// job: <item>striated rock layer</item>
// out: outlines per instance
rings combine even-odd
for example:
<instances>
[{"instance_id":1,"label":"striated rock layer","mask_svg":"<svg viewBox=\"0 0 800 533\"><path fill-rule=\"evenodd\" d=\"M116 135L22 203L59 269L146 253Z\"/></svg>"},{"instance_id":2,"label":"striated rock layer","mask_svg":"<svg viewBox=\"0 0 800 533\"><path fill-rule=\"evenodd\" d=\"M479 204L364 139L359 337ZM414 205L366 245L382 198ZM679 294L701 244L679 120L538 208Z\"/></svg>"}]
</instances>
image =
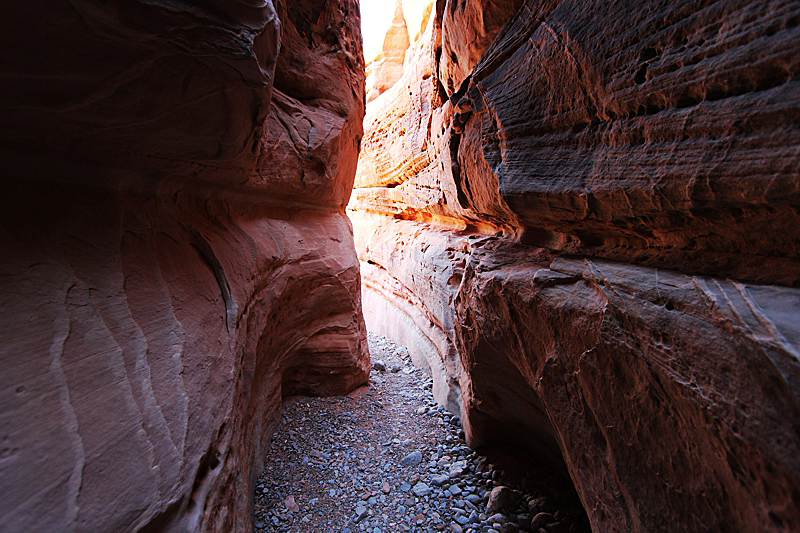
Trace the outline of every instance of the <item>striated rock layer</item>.
<instances>
[{"instance_id":1,"label":"striated rock layer","mask_svg":"<svg viewBox=\"0 0 800 533\"><path fill-rule=\"evenodd\" d=\"M564 470L572 480L596 531L793 531L800 528L800 238L800 28L797 2L614 2L442 0L436 8L399 82L368 105L355 191L349 205L364 282L364 309L367 326L408 345L414 358L433 372L437 401L461 409L469 445L481 448L522 446L516 452Z\"/></svg>"},{"instance_id":2,"label":"striated rock layer","mask_svg":"<svg viewBox=\"0 0 800 533\"><path fill-rule=\"evenodd\" d=\"M6 531L120 532L251 531L253 485L264 459L270 431L283 397L292 394L343 394L367 381L369 366L352 229L344 211L355 173L364 109L364 70L356 0L289 2L98 2L82 1L21 4L5 16L3 90L0 112L4 189L0 206L0 323L2 429L0 433L0 522Z\"/></svg>"}]
</instances>

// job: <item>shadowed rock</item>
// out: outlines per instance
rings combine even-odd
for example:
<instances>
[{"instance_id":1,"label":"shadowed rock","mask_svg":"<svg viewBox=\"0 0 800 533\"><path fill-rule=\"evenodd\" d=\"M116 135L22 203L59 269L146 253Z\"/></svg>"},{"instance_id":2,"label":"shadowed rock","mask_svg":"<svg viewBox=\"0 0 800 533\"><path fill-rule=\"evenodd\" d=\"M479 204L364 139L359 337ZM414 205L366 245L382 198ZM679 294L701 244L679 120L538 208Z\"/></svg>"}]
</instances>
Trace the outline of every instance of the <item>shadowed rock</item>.
<instances>
[{"instance_id":1,"label":"shadowed rock","mask_svg":"<svg viewBox=\"0 0 800 533\"><path fill-rule=\"evenodd\" d=\"M0 293L2 442L0 522L8 531L248 531L251 527L253 483L262 466L269 435L283 396L345 393L366 381L369 366L351 227L342 210L351 190L362 127L364 77L356 2L101 2L81 1L19 4L4 17L2 39L5 58L0 118L5 185L0 207Z\"/></svg>"}]
</instances>

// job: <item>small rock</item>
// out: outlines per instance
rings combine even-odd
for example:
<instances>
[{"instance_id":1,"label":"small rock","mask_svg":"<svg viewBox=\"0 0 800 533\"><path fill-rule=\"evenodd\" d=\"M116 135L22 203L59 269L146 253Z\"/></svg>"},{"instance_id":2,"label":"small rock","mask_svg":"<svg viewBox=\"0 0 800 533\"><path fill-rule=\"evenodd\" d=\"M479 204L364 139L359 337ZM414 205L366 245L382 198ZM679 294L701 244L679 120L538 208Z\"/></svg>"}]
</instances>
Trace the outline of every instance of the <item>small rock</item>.
<instances>
[{"instance_id":1,"label":"small rock","mask_svg":"<svg viewBox=\"0 0 800 533\"><path fill-rule=\"evenodd\" d=\"M424 523L426 519L425 515L421 514L416 514L413 520L416 525L419 525Z\"/></svg>"},{"instance_id":2,"label":"small rock","mask_svg":"<svg viewBox=\"0 0 800 533\"><path fill-rule=\"evenodd\" d=\"M550 508L550 504L549 500L545 497L539 497L529 502L529 510L531 514L535 516L537 513L546 512Z\"/></svg>"},{"instance_id":3,"label":"small rock","mask_svg":"<svg viewBox=\"0 0 800 533\"><path fill-rule=\"evenodd\" d=\"M451 523L450 525L450 529L452 533L463 533L463 529L460 524L455 523Z\"/></svg>"},{"instance_id":4,"label":"small rock","mask_svg":"<svg viewBox=\"0 0 800 533\"><path fill-rule=\"evenodd\" d=\"M512 510L523 495L517 491L504 486L498 486L492 489L487 506L487 513L503 510Z\"/></svg>"},{"instance_id":5,"label":"small rock","mask_svg":"<svg viewBox=\"0 0 800 533\"><path fill-rule=\"evenodd\" d=\"M468 468L466 461L459 461L452 464L449 469L449 474L451 478L459 477L466 473Z\"/></svg>"},{"instance_id":6,"label":"small rock","mask_svg":"<svg viewBox=\"0 0 800 533\"><path fill-rule=\"evenodd\" d=\"M436 486L440 486L449 481L450 477L447 475L437 475L431 478L431 483Z\"/></svg>"},{"instance_id":7,"label":"small rock","mask_svg":"<svg viewBox=\"0 0 800 533\"><path fill-rule=\"evenodd\" d=\"M568 529L564 525L563 523L556 521L557 522L552 522L545 525L545 529L550 533L568 533Z\"/></svg>"},{"instance_id":8,"label":"small rock","mask_svg":"<svg viewBox=\"0 0 800 533\"><path fill-rule=\"evenodd\" d=\"M389 494L391 491L391 485L387 482L385 481L383 484L381 489L384 494Z\"/></svg>"},{"instance_id":9,"label":"small rock","mask_svg":"<svg viewBox=\"0 0 800 533\"><path fill-rule=\"evenodd\" d=\"M487 521L488 522L492 524L503 524L507 522L507 517L501 513L496 513L488 518Z\"/></svg>"},{"instance_id":10,"label":"small rock","mask_svg":"<svg viewBox=\"0 0 800 533\"><path fill-rule=\"evenodd\" d=\"M293 495L290 495L285 499L284 504L287 510L294 512L299 512L299 505L296 503Z\"/></svg>"},{"instance_id":11,"label":"small rock","mask_svg":"<svg viewBox=\"0 0 800 533\"><path fill-rule=\"evenodd\" d=\"M529 529L531 526L532 518L530 514L524 513L517 516L517 523L521 529Z\"/></svg>"},{"instance_id":12,"label":"small rock","mask_svg":"<svg viewBox=\"0 0 800 533\"><path fill-rule=\"evenodd\" d=\"M355 522L357 523L361 521L368 516L368 511L366 507L362 506L358 506L355 510L356 515Z\"/></svg>"},{"instance_id":13,"label":"small rock","mask_svg":"<svg viewBox=\"0 0 800 533\"><path fill-rule=\"evenodd\" d=\"M400 372L402 366L394 364L396 365L392 365L391 369L391 373L396 373Z\"/></svg>"},{"instance_id":14,"label":"small rock","mask_svg":"<svg viewBox=\"0 0 800 533\"><path fill-rule=\"evenodd\" d=\"M464 499L469 502L475 505L479 504L482 500L480 496L476 494L468 494Z\"/></svg>"},{"instance_id":15,"label":"small rock","mask_svg":"<svg viewBox=\"0 0 800 533\"><path fill-rule=\"evenodd\" d=\"M508 523L503 524L500 530L500 533L519 533L520 530L519 526L515 523L511 522L506 522Z\"/></svg>"},{"instance_id":16,"label":"small rock","mask_svg":"<svg viewBox=\"0 0 800 533\"><path fill-rule=\"evenodd\" d=\"M411 486L409 483L405 482L403 482L399 488L402 492L408 492L411 490Z\"/></svg>"},{"instance_id":17,"label":"small rock","mask_svg":"<svg viewBox=\"0 0 800 533\"><path fill-rule=\"evenodd\" d=\"M544 512L540 512L533 517L531 524L531 529L541 528L546 524L555 521L554 516L552 514Z\"/></svg>"},{"instance_id":18,"label":"small rock","mask_svg":"<svg viewBox=\"0 0 800 533\"><path fill-rule=\"evenodd\" d=\"M421 452L416 451L404 457L400 461L401 465L407 467L411 467L419 465L422 461L423 458Z\"/></svg>"},{"instance_id":19,"label":"small rock","mask_svg":"<svg viewBox=\"0 0 800 533\"><path fill-rule=\"evenodd\" d=\"M417 497L421 497L429 495L432 491L430 487L426 484L422 482L418 482L412 489L412 490Z\"/></svg>"},{"instance_id":20,"label":"small rock","mask_svg":"<svg viewBox=\"0 0 800 533\"><path fill-rule=\"evenodd\" d=\"M386 370L386 366L384 362L380 360L376 360L373 364L372 367L373 369L381 372L385 372Z\"/></svg>"}]
</instances>

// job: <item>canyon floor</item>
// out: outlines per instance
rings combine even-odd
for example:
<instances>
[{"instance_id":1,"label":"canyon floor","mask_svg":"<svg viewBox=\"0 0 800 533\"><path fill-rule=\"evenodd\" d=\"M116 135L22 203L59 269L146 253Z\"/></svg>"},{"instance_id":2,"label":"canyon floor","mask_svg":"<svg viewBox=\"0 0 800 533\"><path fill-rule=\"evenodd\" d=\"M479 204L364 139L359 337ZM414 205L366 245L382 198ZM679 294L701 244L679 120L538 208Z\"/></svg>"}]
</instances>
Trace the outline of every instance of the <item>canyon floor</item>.
<instances>
[{"instance_id":1,"label":"canyon floor","mask_svg":"<svg viewBox=\"0 0 800 533\"><path fill-rule=\"evenodd\" d=\"M344 533L432 532L501 533L533 532L558 533L591 531L575 494L548 473L523 475L505 463L476 454L466 446L459 418L436 405L432 393L432 379L412 364L407 350L382 337L370 333L369 342L373 365L369 387L363 387L344 397L319 398L299 397L288 399L272 441L268 462L257 484L255 496L255 532L321 532Z\"/></svg>"}]
</instances>

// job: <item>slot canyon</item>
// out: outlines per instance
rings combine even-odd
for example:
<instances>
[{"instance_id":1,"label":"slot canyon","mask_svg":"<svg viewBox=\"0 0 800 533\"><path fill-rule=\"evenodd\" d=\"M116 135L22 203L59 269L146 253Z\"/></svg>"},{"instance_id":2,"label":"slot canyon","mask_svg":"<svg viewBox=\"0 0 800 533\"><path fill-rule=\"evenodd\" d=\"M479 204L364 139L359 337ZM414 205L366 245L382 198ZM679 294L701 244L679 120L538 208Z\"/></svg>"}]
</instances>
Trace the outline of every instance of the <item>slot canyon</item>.
<instances>
[{"instance_id":1,"label":"slot canyon","mask_svg":"<svg viewBox=\"0 0 800 533\"><path fill-rule=\"evenodd\" d=\"M391 16L378 25L380 46L365 58L359 0L136 0L20 2L5 12L0 113L4 190L0 198L0 532L119 533L318 531L517 533L797 532L800 520L800 2L787 0L385 0ZM381 480L339 524L323 512L307 514L325 527L305 525L296 511L262 524L259 505L291 438L295 454L340 437L375 454L352 474L380 465L409 479ZM550 480L580 508L573 522L502 485L500 477ZM367 435L392 412L434 451L411 452L399 438L367 445ZM414 512L379 527L378 503L398 496ZM318 470L353 458L342 442L309 460ZM322 438L316 425L337 416L364 422ZM279 506L311 505L299 494L281 494ZM336 477L326 488L335 500L344 481ZM350 405L369 405L370 412L340 415Z\"/></svg>"}]
</instances>

